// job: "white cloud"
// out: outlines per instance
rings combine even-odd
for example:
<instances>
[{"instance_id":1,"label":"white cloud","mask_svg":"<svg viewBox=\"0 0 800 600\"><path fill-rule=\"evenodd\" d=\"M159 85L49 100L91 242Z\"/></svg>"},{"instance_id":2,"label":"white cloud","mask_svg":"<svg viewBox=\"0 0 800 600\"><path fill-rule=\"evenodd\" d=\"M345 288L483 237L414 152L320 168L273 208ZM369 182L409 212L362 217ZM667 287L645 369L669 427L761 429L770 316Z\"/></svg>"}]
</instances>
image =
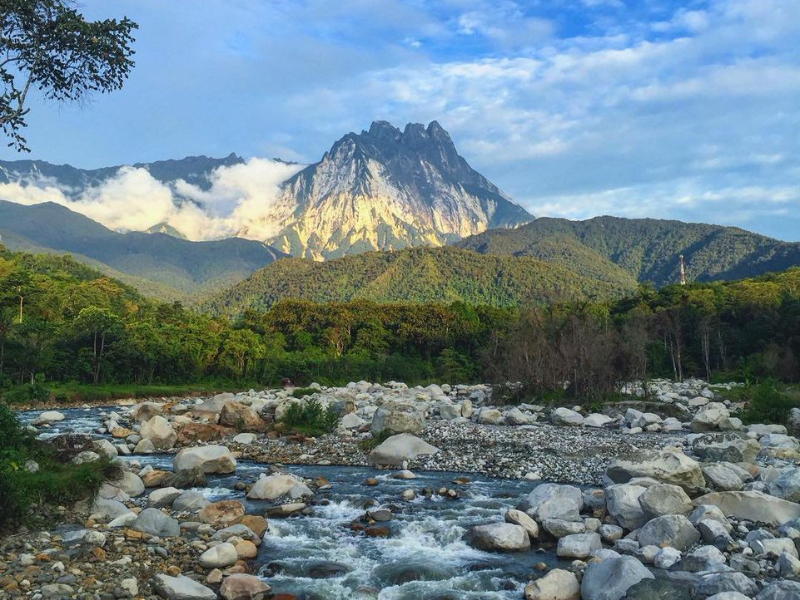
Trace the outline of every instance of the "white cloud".
<instances>
[{"instance_id":1,"label":"white cloud","mask_svg":"<svg viewBox=\"0 0 800 600\"><path fill-rule=\"evenodd\" d=\"M292 165L265 159L254 158L243 164L217 168L210 176L211 188L205 191L180 179L172 187L153 178L145 168L121 167L114 176L97 186L87 188L74 198L70 196L52 180L42 178L35 180L0 184L0 198L27 205L52 201L84 215L112 229L122 231L142 231L162 221L170 224L192 240L207 240L233 236L241 229L255 221L269 216L271 207L278 194L280 184L301 169L303 165ZM277 232L268 217L259 228L250 230L250 238L264 240Z\"/></svg>"}]
</instances>

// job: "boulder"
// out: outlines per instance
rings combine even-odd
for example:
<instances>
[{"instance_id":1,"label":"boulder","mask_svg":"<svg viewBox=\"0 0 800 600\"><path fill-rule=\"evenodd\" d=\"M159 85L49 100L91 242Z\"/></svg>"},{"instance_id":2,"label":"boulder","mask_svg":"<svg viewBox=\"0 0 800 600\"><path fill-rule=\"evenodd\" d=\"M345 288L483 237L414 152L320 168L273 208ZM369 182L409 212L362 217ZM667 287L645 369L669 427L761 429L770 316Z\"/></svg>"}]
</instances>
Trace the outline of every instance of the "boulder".
<instances>
[{"instance_id":1,"label":"boulder","mask_svg":"<svg viewBox=\"0 0 800 600\"><path fill-rule=\"evenodd\" d=\"M194 512L198 511L206 506L210 503L201 492L189 490L182 493L176 498L172 504L172 510L180 512Z\"/></svg>"},{"instance_id":2,"label":"boulder","mask_svg":"<svg viewBox=\"0 0 800 600\"><path fill-rule=\"evenodd\" d=\"M549 483L539 485L524 498L517 508L539 521L550 518L554 518L572 521L580 520L580 511L583 506L583 492L575 486Z\"/></svg>"},{"instance_id":3,"label":"boulder","mask_svg":"<svg viewBox=\"0 0 800 600\"><path fill-rule=\"evenodd\" d=\"M701 597L713 596L720 593L729 592L738 592L750 598L755 597L758 592L758 586L742 572L716 572L717 573L702 574L696 588L696 594Z\"/></svg>"},{"instance_id":4,"label":"boulder","mask_svg":"<svg viewBox=\"0 0 800 600\"><path fill-rule=\"evenodd\" d=\"M234 545L231 543L224 542L210 548L201 554L199 558L199 562L202 567L210 569L215 568L224 568L235 564L238 559L238 554Z\"/></svg>"},{"instance_id":5,"label":"boulder","mask_svg":"<svg viewBox=\"0 0 800 600\"><path fill-rule=\"evenodd\" d=\"M770 583L757 595L756 600L797 600L800 596L800 582L785 580L781 580Z\"/></svg>"},{"instance_id":6,"label":"boulder","mask_svg":"<svg viewBox=\"0 0 800 600\"><path fill-rule=\"evenodd\" d=\"M530 549L530 540L528 532L521 526L510 523L492 523L490 524L474 526L468 533L466 537L469 544L478 549L486 551L518 551Z\"/></svg>"},{"instance_id":7,"label":"boulder","mask_svg":"<svg viewBox=\"0 0 800 600\"><path fill-rule=\"evenodd\" d=\"M685 515L691 512L693 508L691 500L684 490L679 486L667 484L658 484L649 487L639 498L639 501L643 510L652 517L673 514L680 514Z\"/></svg>"},{"instance_id":8,"label":"boulder","mask_svg":"<svg viewBox=\"0 0 800 600\"><path fill-rule=\"evenodd\" d=\"M703 407L692 419L691 426L693 432L700 432L711 431L718 428L723 421L730 418L730 412L724 404L717 402L710 402Z\"/></svg>"},{"instance_id":9,"label":"boulder","mask_svg":"<svg viewBox=\"0 0 800 600\"><path fill-rule=\"evenodd\" d=\"M769 493L774 496L796 503L800 502L800 468L793 468L785 471L779 476L768 484Z\"/></svg>"},{"instance_id":10,"label":"boulder","mask_svg":"<svg viewBox=\"0 0 800 600\"><path fill-rule=\"evenodd\" d=\"M761 447L758 441L744 436L737 432L718 432L716 433L708 433L694 440L692 445L694 453L703 460L711 462L731 462L735 463L744 462L750 463L754 462L760 451Z\"/></svg>"},{"instance_id":11,"label":"boulder","mask_svg":"<svg viewBox=\"0 0 800 600\"><path fill-rule=\"evenodd\" d=\"M157 450L154 444L151 440L147 439L141 439L136 445L134 449L134 453L139 454L154 454Z\"/></svg>"},{"instance_id":12,"label":"boulder","mask_svg":"<svg viewBox=\"0 0 800 600\"><path fill-rule=\"evenodd\" d=\"M391 434L420 434L424 430L425 422L423 413L419 411L415 405L409 403L393 402L389 402L380 407L374 412L371 428L371 432L373 436L378 436L387 432Z\"/></svg>"},{"instance_id":13,"label":"boulder","mask_svg":"<svg viewBox=\"0 0 800 600\"><path fill-rule=\"evenodd\" d=\"M702 466L703 474L707 482L717 491L735 491L744 489L744 484L736 472L723 464L715 463Z\"/></svg>"},{"instance_id":14,"label":"boulder","mask_svg":"<svg viewBox=\"0 0 800 600\"><path fill-rule=\"evenodd\" d=\"M267 519L261 516L253 515L245 515L240 518L239 523L246 526L252 531L253 531L258 538L262 538L263 536L269 528Z\"/></svg>"},{"instance_id":15,"label":"boulder","mask_svg":"<svg viewBox=\"0 0 800 600\"><path fill-rule=\"evenodd\" d=\"M551 420L554 425L579 426L584 423L584 417L579 413L564 407L559 407L554 410L551 415Z\"/></svg>"},{"instance_id":16,"label":"boulder","mask_svg":"<svg viewBox=\"0 0 800 600\"><path fill-rule=\"evenodd\" d=\"M162 485L168 487L173 487L181 489L196 487L206 487L206 476L202 466L196 466L189 468L181 469L171 473L163 480Z\"/></svg>"},{"instance_id":17,"label":"boulder","mask_svg":"<svg viewBox=\"0 0 800 600\"><path fill-rule=\"evenodd\" d=\"M44 411L37 417L32 422L33 425L42 425L62 421L65 419L65 415L58 411Z\"/></svg>"},{"instance_id":18,"label":"boulder","mask_svg":"<svg viewBox=\"0 0 800 600\"><path fill-rule=\"evenodd\" d=\"M163 404L152 402L142 402L131 407L129 414L132 420L142 423L148 421L154 417L163 413Z\"/></svg>"},{"instance_id":19,"label":"boulder","mask_svg":"<svg viewBox=\"0 0 800 600\"><path fill-rule=\"evenodd\" d=\"M179 430L177 440L180 445L187 445L199 442L205 443L222 440L235 432L235 429L212 423L194 422L189 422L182 425Z\"/></svg>"},{"instance_id":20,"label":"boulder","mask_svg":"<svg viewBox=\"0 0 800 600\"><path fill-rule=\"evenodd\" d=\"M262 540L260 536L259 536L244 523L239 522L219 530L212 535L211 540L216 541L226 542L234 537L249 541L255 545L260 545Z\"/></svg>"},{"instance_id":21,"label":"boulder","mask_svg":"<svg viewBox=\"0 0 800 600\"><path fill-rule=\"evenodd\" d=\"M244 506L240 501L234 500L227 500L211 503L203 507L199 512L198 517L202 522L217 526L227 526L237 522L244 514L245 510Z\"/></svg>"},{"instance_id":22,"label":"boulder","mask_svg":"<svg viewBox=\"0 0 800 600\"><path fill-rule=\"evenodd\" d=\"M259 478L248 493L246 498L256 500L276 500L284 496L289 496L290 499L295 500L307 496L313 495L313 493L306 485L306 484L292 475L284 474L273 475Z\"/></svg>"},{"instance_id":23,"label":"boulder","mask_svg":"<svg viewBox=\"0 0 800 600\"><path fill-rule=\"evenodd\" d=\"M526 600L580 600L581 592L580 584L574 574L568 571L561 569L554 569L541 578L528 584L525 589L525 596Z\"/></svg>"},{"instance_id":24,"label":"boulder","mask_svg":"<svg viewBox=\"0 0 800 600\"><path fill-rule=\"evenodd\" d=\"M638 485L628 484L616 484L606 488L606 495L607 509L609 514L614 517L621 526L629 530L633 530L639 528L648 520L648 516L645 512L640 501L641 496L646 492L647 488Z\"/></svg>"},{"instance_id":25,"label":"boulder","mask_svg":"<svg viewBox=\"0 0 800 600\"><path fill-rule=\"evenodd\" d=\"M232 438L232 442L245 445L250 445L256 441L257 437L254 433L241 433Z\"/></svg>"},{"instance_id":26,"label":"boulder","mask_svg":"<svg viewBox=\"0 0 800 600\"><path fill-rule=\"evenodd\" d=\"M693 502L694 506L707 505L713 505L719 508L725 516L765 523L778 526L792 519L800 518L800 504L778 498L756 491L732 491L728 492L715 492L696 498Z\"/></svg>"},{"instance_id":27,"label":"boulder","mask_svg":"<svg viewBox=\"0 0 800 600\"><path fill-rule=\"evenodd\" d=\"M662 548L666 546L672 547L680 551L684 551L700 539L700 534L684 515L664 515L648 522L639 530L638 540L641 546L653 545Z\"/></svg>"},{"instance_id":28,"label":"boulder","mask_svg":"<svg viewBox=\"0 0 800 600\"><path fill-rule=\"evenodd\" d=\"M586 427L597 428L601 428L614 423L614 419L605 415L599 413L595 413L587 416L583 421L583 425Z\"/></svg>"},{"instance_id":29,"label":"boulder","mask_svg":"<svg viewBox=\"0 0 800 600\"><path fill-rule=\"evenodd\" d=\"M638 457L630 459L619 459L612 461L605 474L614 483L626 483L635 477L645 477L654 479L662 483L677 485L681 487L690 495L704 489L706 483L699 463L686 455L678 449L668 449L658 453L641 453Z\"/></svg>"},{"instance_id":30,"label":"boulder","mask_svg":"<svg viewBox=\"0 0 800 600\"><path fill-rule=\"evenodd\" d=\"M228 576L224 579L220 588L220 595L226 600L264 600L271 589L270 586L256 576L240 573L236 573Z\"/></svg>"},{"instance_id":31,"label":"boulder","mask_svg":"<svg viewBox=\"0 0 800 600\"><path fill-rule=\"evenodd\" d=\"M343 416L338 426L342 429L358 429L364 425L367 422L356 414L351 412Z\"/></svg>"},{"instance_id":32,"label":"boulder","mask_svg":"<svg viewBox=\"0 0 800 600\"><path fill-rule=\"evenodd\" d=\"M510 425L524 425L536 422L536 416L525 413L517 407L514 407L506 412L504 416L505 422Z\"/></svg>"},{"instance_id":33,"label":"boulder","mask_svg":"<svg viewBox=\"0 0 800 600\"><path fill-rule=\"evenodd\" d=\"M539 535L539 531L538 524L527 514L519 510L513 509L509 509L505 515L505 521L523 527L526 531L531 539L532 540L537 539Z\"/></svg>"},{"instance_id":34,"label":"boulder","mask_svg":"<svg viewBox=\"0 0 800 600\"><path fill-rule=\"evenodd\" d=\"M172 487L154 489L148 496L148 506L155 508L159 508L172 506L174 502L183 492L179 489Z\"/></svg>"},{"instance_id":35,"label":"boulder","mask_svg":"<svg viewBox=\"0 0 800 600\"><path fill-rule=\"evenodd\" d=\"M168 600L217 600L217 594L211 589L185 576L181 575L174 577L163 574L157 574L153 580L153 586L158 595Z\"/></svg>"},{"instance_id":36,"label":"boulder","mask_svg":"<svg viewBox=\"0 0 800 600\"><path fill-rule=\"evenodd\" d=\"M131 526L132 529L154 536L161 537L176 537L180 536L180 526L178 521L167 515L155 508L147 508L141 512Z\"/></svg>"},{"instance_id":37,"label":"boulder","mask_svg":"<svg viewBox=\"0 0 800 600\"><path fill-rule=\"evenodd\" d=\"M118 449L109 441L105 439L101 439L93 442L93 450L106 459L111 460L117 457L119 453Z\"/></svg>"},{"instance_id":38,"label":"boulder","mask_svg":"<svg viewBox=\"0 0 800 600\"><path fill-rule=\"evenodd\" d=\"M622 600L630 588L644 579L654 579L653 575L638 559L628 556L622 556L618 558L613 558L599 562L589 564L584 574L581 585L582 600Z\"/></svg>"},{"instance_id":39,"label":"boulder","mask_svg":"<svg viewBox=\"0 0 800 600\"><path fill-rule=\"evenodd\" d=\"M126 507L123 503L117 500L99 497L94 500L90 510L90 513L104 519L115 519L124 515L131 514L130 509Z\"/></svg>"},{"instance_id":40,"label":"boulder","mask_svg":"<svg viewBox=\"0 0 800 600\"><path fill-rule=\"evenodd\" d=\"M219 416L219 424L231 427L241 432L257 432L264 431L266 425L264 421L252 407L233 400L229 400L224 404Z\"/></svg>"},{"instance_id":41,"label":"boulder","mask_svg":"<svg viewBox=\"0 0 800 600\"><path fill-rule=\"evenodd\" d=\"M173 460L173 467L174 471L179 471L199 467L207 474L212 473L230 473L235 471L236 465L236 459L225 446L213 445L199 447L185 448L179 451L175 456Z\"/></svg>"},{"instance_id":42,"label":"boulder","mask_svg":"<svg viewBox=\"0 0 800 600\"><path fill-rule=\"evenodd\" d=\"M502 422L503 418L502 414L499 410L492 408L482 408L478 414L477 422L481 424L490 425L496 425Z\"/></svg>"},{"instance_id":43,"label":"boulder","mask_svg":"<svg viewBox=\"0 0 800 600\"><path fill-rule=\"evenodd\" d=\"M172 426L164 417L157 415L142 424L140 431L140 435L143 440L149 440L157 450L167 450L173 447L177 439L177 435Z\"/></svg>"},{"instance_id":44,"label":"boulder","mask_svg":"<svg viewBox=\"0 0 800 600\"><path fill-rule=\"evenodd\" d=\"M431 445L417 437L408 433L402 433L390 437L374 449L372 451L369 456L369 460L372 464L397 466L406 461L414 460L421 455L430 455L438 453L439 449Z\"/></svg>"},{"instance_id":45,"label":"boulder","mask_svg":"<svg viewBox=\"0 0 800 600\"><path fill-rule=\"evenodd\" d=\"M557 555L562 558L569 558L584 559L590 556L593 551L601 549L602 545L600 535L596 533L584 533L582 534L576 534L568 535L559 539L557 547Z\"/></svg>"}]
</instances>

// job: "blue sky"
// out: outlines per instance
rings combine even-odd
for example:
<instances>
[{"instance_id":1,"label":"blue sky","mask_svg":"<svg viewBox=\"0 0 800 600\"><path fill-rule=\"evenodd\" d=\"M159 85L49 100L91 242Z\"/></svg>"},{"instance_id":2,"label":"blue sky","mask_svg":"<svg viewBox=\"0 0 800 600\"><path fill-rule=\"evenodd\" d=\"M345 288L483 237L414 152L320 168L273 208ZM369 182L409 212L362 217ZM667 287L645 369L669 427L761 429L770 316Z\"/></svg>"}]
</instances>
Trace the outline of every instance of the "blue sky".
<instances>
[{"instance_id":1,"label":"blue sky","mask_svg":"<svg viewBox=\"0 0 800 600\"><path fill-rule=\"evenodd\" d=\"M86 168L199 154L222 156L234 151L246 157L276 157L312 163L345 132L367 128L372 120L385 119L395 123L440 121L469 162L534 214L583 218L600 214L659 217L737 225L785 239L800 240L800 4L800 0L627 1L619 0L444 0L437 2L418 0L193 0L82 0L83 11L92 18L127 15L138 22L136 68L122 92L95 97L79 106L33 103L28 134L32 157ZM21 158L4 147L0 159Z\"/></svg>"}]
</instances>

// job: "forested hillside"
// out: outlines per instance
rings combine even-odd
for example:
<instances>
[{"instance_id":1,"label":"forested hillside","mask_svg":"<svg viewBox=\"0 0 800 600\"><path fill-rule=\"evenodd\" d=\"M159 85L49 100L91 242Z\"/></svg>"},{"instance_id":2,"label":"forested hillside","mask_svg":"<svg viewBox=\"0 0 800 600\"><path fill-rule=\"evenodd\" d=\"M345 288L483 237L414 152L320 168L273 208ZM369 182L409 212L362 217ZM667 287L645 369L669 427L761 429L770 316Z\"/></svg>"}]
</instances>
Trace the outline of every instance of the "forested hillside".
<instances>
[{"instance_id":1,"label":"forested hillside","mask_svg":"<svg viewBox=\"0 0 800 600\"><path fill-rule=\"evenodd\" d=\"M666 220L599 217L583 221L571 221L564 219L542 218L515 229L495 229L458 241L455 246L493 255L531 256L567 266L583 274L590 274L599 269L607 269L609 260L640 280L661 286L679 282L679 255L683 254L687 263L689 279L697 281L726 280L756 276L767 272L783 270L800 264L800 243L786 243L737 228Z\"/></svg>"},{"instance_id":2,"label":"forested hillside","mask_svg":"<svg viewBox=\"0 0 800 600\"><path fill-rule=\"evenodd\" d=\"M48 393L48 387L65 381L86 384L181 384L214 380L251 385L277 385L285 376L302 385L315 381L341 384L353 379L423 381L522 380L541 390L562 390L565 379L573 383L572 394L592 396L610 391L620 381L646 376L713 376L800 378L800 268L741 281L669 286L660 291L644 286L618 301L562 301L519 308L474 307L462 302L385 304L369 300L320 304L301 300L282 300L266 311L248 310L234 321L143 298L136 290L68 257L10 252L0 247L0 394L8 399L34 399ZM344 287L357 282L337 280ZM458 257L466 252L449 249Z\"/></svg>"},{"instance_id":3,"label":"forested hillside","mask_svg":"<svg viewBox=\"0 0 800 600\"><path fill-rule=\"evenodd\" d=\"M12 249L60 254L66 252L73 253L76 259L108 272L112 277L122 272L129 282L145 293L163 299L188 301L204 294L220 290L237 282L283 255L279 252L258 242L236 238L206 242L192 242L161 233L152 234L137 232L121 233L113 231L86 217L54 203L48 203L26 206L0 200L0 238L3 244Z\"/></svg>"},{"instance_id":4,"label":"forested hillside","mask_svg":"<svg viewBox=\"0 0 800 600\"><path fill-rule=\"evenodd\" d=\"M395 252L373 252L320 263L296 259L279 260L211 300L205 307L217 314L237 314L247 309L264 310L283 298L296 298L319 302L341 302L359 299L367 299L380 302L448 303L458 301L470 304L508 307L559 301L618 298L635 289L635 279L621 270L611 268L600 274L602 279L576 273L564 267L529 257L486 256L453 247L431 249L411 249Z\"/></svg>"}]
</instances>

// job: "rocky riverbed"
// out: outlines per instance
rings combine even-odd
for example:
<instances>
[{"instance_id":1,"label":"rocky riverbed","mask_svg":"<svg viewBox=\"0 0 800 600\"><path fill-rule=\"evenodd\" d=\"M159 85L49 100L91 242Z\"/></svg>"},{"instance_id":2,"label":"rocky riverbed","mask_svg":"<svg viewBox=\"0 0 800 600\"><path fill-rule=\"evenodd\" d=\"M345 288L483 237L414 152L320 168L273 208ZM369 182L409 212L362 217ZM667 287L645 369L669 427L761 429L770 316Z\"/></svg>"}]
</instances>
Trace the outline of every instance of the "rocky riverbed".
<instances>
[{"instance_id":1,"label":"rocky riverbed","mask_svg":"<svg viewBox=\"0 0 800 600\"><path fill-rule=\"evenodd\" d=\"M432 386L410 389L400 382L381 385L359 382L340 389L315 386L296 399L289 389L121 406L21 413L42 437L50 437L70 461L99 460L103 455L121 463L125 476L104 486L96 500L59 510L64 523L42 532L21 532L0 542L0 592L10 598L103 600L137 598L256 600L260 598L507 598L595 600L648 599L778 600L800 598L800 467L800 442L782 426L743 425L725 394L734 384L711 387L700 381L627 385L630 400L592 414L579 407L505 406L489 386ZM277 425L292 405L317 402L340 415L336 431L318 438L281 434Z\"/></svg>"}]
</instances>

